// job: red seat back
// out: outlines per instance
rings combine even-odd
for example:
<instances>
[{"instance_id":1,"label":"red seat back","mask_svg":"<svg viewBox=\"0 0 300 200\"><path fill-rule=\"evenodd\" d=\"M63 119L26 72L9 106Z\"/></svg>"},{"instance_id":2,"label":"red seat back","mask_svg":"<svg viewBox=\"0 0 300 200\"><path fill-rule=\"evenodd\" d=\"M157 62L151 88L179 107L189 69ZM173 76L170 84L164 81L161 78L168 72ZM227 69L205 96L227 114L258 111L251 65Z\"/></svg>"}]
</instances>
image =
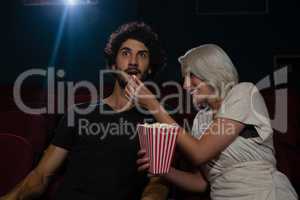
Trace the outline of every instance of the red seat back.
<instances>
[{"instance_id":1,"label":"red seat back","mask_svg":"<svg viewBox=\"0 0 300 200\"><path fill-rule=\"evenodd\" d=\"M43 152L45 145L47 134L46 129L46 125L44 117L41 115L34 115L26 114L20 111L9 111L5 112L0 112L0 132L5 132L20 136L27 139L27 140L32 144L34 152L39 153Z\"/></svg>"},{"instance_id":2,"label":"red seat back","mask_svg":"<svg viewBox=\"0 0 300 200\"><path fill-rule=\"evenodd\" d=\"M6 193L10 190L20 181L27 175L32 168L33 160L33 150L32 146L25 138L11 134L0 134L0 160L1 158L0 165L0 197Z\"/></svg>"}]
</instances>

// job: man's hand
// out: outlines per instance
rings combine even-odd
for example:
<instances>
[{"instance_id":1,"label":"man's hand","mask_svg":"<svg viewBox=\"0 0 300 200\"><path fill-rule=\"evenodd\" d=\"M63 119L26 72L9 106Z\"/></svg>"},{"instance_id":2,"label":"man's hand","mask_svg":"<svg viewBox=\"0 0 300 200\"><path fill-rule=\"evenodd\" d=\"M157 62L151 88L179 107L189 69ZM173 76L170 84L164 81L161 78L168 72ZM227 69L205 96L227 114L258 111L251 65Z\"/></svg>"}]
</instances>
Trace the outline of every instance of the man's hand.
<instances>
[{"instance_id":1,"label":"man's hand","mask_svg":"<svg viewBox=\"0 0 300 200\"><path fill-rule=\"evenodd\" d=\"M146 156L146 151L143 149L141 149L138 153L138 158L137 163L138 167L138 171L144 171L148 170L150 166L149 162L149 158L147 157Z\"/></svg>"}]
</instances>

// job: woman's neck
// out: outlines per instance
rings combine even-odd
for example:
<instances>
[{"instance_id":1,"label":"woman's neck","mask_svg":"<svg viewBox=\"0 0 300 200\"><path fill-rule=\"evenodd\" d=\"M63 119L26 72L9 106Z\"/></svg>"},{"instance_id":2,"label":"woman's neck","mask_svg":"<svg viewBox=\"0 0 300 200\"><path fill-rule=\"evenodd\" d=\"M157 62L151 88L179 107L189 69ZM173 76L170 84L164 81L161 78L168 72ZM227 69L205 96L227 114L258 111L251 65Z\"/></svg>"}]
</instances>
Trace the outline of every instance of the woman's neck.
<instances>
[{"instance_id":1,"label":"woman's neck","mask_svg":"<svg viewBox=\"0 0 300 200\"><path fill-rule=\"evenodd\" d=\"M211 109L213 113L213 117L214 119L217 112L218 112L221 106L223 100L218 98L218 99L209 100L208 103L208 104Z\"/></svg>"}]
</instances>

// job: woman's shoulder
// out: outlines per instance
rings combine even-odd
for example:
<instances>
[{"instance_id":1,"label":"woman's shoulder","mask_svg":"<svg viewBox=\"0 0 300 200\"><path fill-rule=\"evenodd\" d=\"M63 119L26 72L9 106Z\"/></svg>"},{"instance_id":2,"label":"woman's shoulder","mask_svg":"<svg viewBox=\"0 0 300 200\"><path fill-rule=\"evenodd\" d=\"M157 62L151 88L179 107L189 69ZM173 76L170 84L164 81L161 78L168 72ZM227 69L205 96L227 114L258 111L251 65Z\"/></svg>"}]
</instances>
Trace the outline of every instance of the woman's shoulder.
<instances>
[{"instance_id":1,"label":"woman's shoulder","mask_svg":"<svg viewBox=\"0 0 300 200\"><path fill-rule=\"evenodd\" d=\"M252 90L257 88L256 87L253 83L249 82L241 82L239 83L234 86L233 87L231 90L231 91L248 92Z\"/></svg>"},{"instance_id":2,"label":"woman's shoulder","mask_svg":"<svg viewBox=\"0 0 300 200\"><path fill-rule=\"evenodd\" d=\"M252 94L259 92L258 91L257 87L252 83L250 82L241 82L232 87L232 88L225 97L225 99L230 99L243 98L247 97L252 96Z\"/></svg>"},{"instance_id":3,"label":"woman's shoulder","mask_svg":"<svg viewBox=\"0 0 300 200\"><path fill-rule=\"evenodd\" d=\"M236 84L228 93L225 97L222 103L222 109L229 110L237 110L235 111L240 112L243 110L248 112L250 108L251 109L252 109L256 108L260 110L263 108L264 111L265 109L265 105L264 100L261 94L258 89L253 83L249 82L243 82Z\"/></svg>"}]
</instances>

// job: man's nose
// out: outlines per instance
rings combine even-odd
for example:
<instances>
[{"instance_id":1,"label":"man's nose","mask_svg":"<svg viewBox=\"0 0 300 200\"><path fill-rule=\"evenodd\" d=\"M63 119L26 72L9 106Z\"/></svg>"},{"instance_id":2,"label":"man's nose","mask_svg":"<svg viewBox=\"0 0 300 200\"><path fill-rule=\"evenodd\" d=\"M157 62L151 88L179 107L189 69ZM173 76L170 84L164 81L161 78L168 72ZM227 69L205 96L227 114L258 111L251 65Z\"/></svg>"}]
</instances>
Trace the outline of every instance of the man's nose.
<instances>
[{"instance_id":1,"label":"man's nose","mask_svg":"<svg viewBox=\"0 0 300 200\"><path fill-rule=\"evenodd\" d=\"M137 64L137 56L133 54L132 54L130 58L130 60L129 64L133 66L136 66Z\"/></svg>"}]
</instances>

